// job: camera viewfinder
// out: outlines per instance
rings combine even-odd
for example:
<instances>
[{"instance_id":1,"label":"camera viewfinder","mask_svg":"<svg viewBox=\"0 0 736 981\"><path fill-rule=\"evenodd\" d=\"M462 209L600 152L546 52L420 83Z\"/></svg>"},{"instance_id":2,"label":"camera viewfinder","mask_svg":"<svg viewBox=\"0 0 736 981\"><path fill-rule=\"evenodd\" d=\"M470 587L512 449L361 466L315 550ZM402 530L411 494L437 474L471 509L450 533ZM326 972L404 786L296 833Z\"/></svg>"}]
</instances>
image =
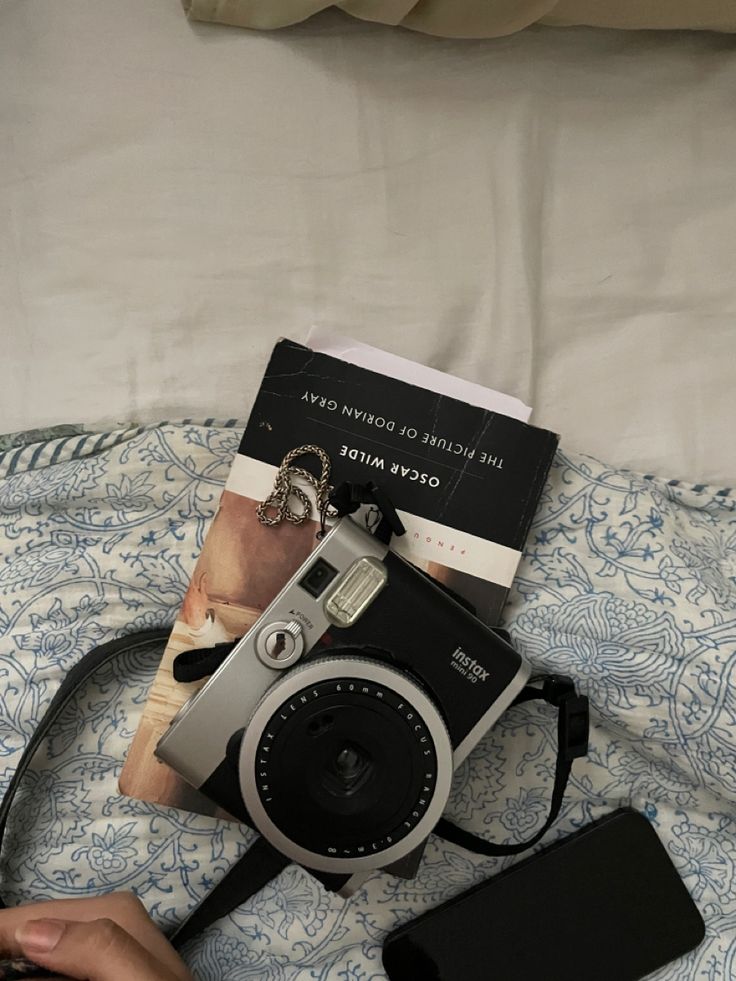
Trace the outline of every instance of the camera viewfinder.
<instances>
[{"instance_id":1,"label":"camera viewfinder","mask_svg":"<svg viewBox=\"0 0 736 981\"><path fill-rule=\"evenodd\" d=\"M305 591L315 598L319 597L333 580L338 573L336 569L322 558L318 558L310 567L298 583Z\"/></svg>"}]
</instances>

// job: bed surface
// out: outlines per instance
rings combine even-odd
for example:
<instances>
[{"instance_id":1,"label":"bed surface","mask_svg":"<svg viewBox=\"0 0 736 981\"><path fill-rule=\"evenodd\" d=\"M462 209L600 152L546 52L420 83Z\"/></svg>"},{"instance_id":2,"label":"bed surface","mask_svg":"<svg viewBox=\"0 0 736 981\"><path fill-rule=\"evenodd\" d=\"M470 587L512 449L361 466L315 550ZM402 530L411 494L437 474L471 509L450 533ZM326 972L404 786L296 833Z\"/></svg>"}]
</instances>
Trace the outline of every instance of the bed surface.
<instances>
[{"instance_id":1,"label":"bed surface","mask_svg":"<svg viewBox=\"0 0 736 981\"><path fill-rule=\"evenodd\" d=\"M731 978L736 948L736 702L733 681L736 622L736 511L733 497L632 475L576 454L557 454L503 618L533 674L569 673L591 698L590 753L576 762L561 811L545 841L552 842L625 803L648 816L706 920L706 939L697 950L654 975L657 981ZM83 651L112 639L173 622L238 442L238 428L169 424L104 437L47 440L0 459L0 674L0 788L10 780L22 747L65 673ZM209 817L120 797L117 781L157 663L145 643L105 666L65 709L23 783L0 866L3 895L11 902L133 888L162 927L179 923L253 839L251 833ZM515 859L483 859L432 835L415 879L373 874L349 902L326 893L308 873L294 865L188 947L192 972L203 981L385 981L380 952L386 932L500 870ZM550 708L534 701L508 710L457 770L447 813L463 827L495 842L527 842L547 814L553 781L557 723Z\"/></svg>"},{"instance_id":2,"label":"bed surface","mask_svg":"<svg viewBox=\"0 0 736 981\"><path fill-rule=\"evenodd\" d=\"M563 447L535 522L505 617L515 642L537 671L568 670L592 696L594 724L590 756L579 763L552 839L626 802L650 818L707 920L708 934L700 950L656 975L661 981L730 976L736 945L736 884L733 651L736 623L734 390L736 69L732 36L537 30L494 42L448 42L328 15L273 36L187 23L178 1L6 0L0 6L0 338L0 433L55 424L245 417L275 337L303 338L314 323L508 392L535 407L534 421L563 433ZM206 424L135 428L105 437L39 441L0 458L0 666L13 682L0 691L0 786L6 785L37 718L78 653L110 638L172 622L237 443L237 428ZM241 833L204 818L119 798L116 778L155 664L135 655L102 676L76 701L30 774L0 874L12 900L134 888L162 926L178 922L245 846ZM500 868L432 838L420 876L410 884L376 875L349 905L325 894L296 866L192 947L189 961L202 978L380 981L380 946L387 930ZM497 839L524 840L549 800L554 724L547 714L508 714L457 774L451 810L466 826ZM625 468L698 482L696 487L633 476ZM577 448L612 463L612 468L575 454Z\"/></svg>"},{"instance_id":3,"label":"bed surface","mask_svg":"<svg viewBox=\"0 0 736 981\"><path fill-rule=\"evenodd\" d=\"M497 41L450 42L327 15L275 35L187 23L178 1L7 0L0 8L0 288L3 352L0 432L63 422L106 423L246 414L268 350L279 333L300 339L313 322L512 393L535 407L535 421L563 433L564 444L634 469L724 485L736 480L736 441L732 439L736 293L733 93L736 89L735 39L726 35L537 30Z\"/></svg>"}]
</instances>

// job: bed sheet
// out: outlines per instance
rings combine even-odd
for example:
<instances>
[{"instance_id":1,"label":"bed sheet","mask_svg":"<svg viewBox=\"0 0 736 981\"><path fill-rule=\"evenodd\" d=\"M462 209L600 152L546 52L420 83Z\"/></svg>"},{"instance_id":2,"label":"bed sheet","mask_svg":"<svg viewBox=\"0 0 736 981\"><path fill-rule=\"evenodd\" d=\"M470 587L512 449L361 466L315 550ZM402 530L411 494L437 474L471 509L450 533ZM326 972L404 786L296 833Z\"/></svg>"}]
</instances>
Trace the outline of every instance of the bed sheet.
<instances>
[{"instance_id":1,"label":"bed sheet","mask_svg":"<svg viewBox=\"0 0 736 981\"><path fill-rule=\"evenodd\" d=\"M505 615L514 642L537 673L568 673L591 698L592 724L589 756L576 762L559 818L545 840L551 841L622 805L630 804L651 820L706 920L707 936L698 950L654 975L659 981L732 978L736 944L736 703L733 681L736 628L736 503L733 497L640 477L580 455L557 454ZM171 425L108 435L50 440L0 458L0 672L7 679L0 693L0 789L6 787L25 743L62 677L85 651L116 636L172 624L236 449L238 427ZM144 648L108 665L66 710L24 781L0 868L4 895L15 901L133 889L164 928L178 923L252 841L252 833L215 819L119 797L117 779L157 663ZM200 981L385 981L380 954L386 932L519 859L485 859L432 836L415 880L375 873L349 902L329 894L296 865L189 946L189 960ZM457 770L448 811L458 823L495 842L528 841L546 817L554 776L556 720L548 706L529 703L509 710Z\"/></svg>"},{"instance_id":2,"label":"bed sheet","mask_svg":"<svg viewBox=\"0 0 736 981\"><path fill-rule=\"evenodd\" d=\"M272 35L188 23L178 1L6 0L0 6L0 292L3 370L0 391L0 431L55 423L145 421L192 416L244 416L275 336L301 337L313 322L510 393L535 406L537 422L562 433L566 444L638 469L721 483L736 479L736 441L732 440L736 199L734 192L736 62L733 37L682 33L633 34L582 30L533 30L494 41L452 42L328 15Z\"/></svg>"}]
</instances>

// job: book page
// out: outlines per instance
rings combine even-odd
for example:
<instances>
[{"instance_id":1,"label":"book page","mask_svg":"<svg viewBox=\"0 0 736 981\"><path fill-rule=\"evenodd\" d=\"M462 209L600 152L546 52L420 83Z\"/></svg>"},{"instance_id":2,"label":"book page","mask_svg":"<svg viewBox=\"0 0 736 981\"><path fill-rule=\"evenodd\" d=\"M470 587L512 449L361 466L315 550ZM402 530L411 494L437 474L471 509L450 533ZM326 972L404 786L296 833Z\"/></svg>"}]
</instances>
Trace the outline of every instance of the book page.
<instances>
[{"instance_id":1,"label":"book page","mask_svg":"<svg viewBox=\"0 0 736 981\"><path fill-rule=\"evenodd\" d=\"M305 343L307 347L342 360L426 389L527 423L533 410L517 398L510 396L379 349L320 327L315 326L309 332Z\"/></svg>"}]
</instances>

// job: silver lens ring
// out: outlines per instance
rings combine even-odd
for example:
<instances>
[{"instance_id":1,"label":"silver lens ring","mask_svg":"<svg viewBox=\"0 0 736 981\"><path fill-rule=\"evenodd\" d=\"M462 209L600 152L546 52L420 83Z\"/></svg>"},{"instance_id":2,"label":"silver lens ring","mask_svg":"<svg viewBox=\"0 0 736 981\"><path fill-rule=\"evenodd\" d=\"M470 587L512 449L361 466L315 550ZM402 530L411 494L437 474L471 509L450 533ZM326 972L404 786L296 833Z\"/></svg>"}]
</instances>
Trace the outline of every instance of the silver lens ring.
<instances>
[{"instance_id":1,"label":"silver lens ring","mask_svg":"<svg viewBox=\"0 0 736 981\"><path fill-rule=\"evenodd\" d=\"M327 872L351 874L388 865L408 854L426 838L442 815L449 795L453 772L452 747L444 722L437 708L419 686L404 674L380 662L356 656L322 658L296 667L267 691L257 706L246 728L241 747L239 770L241 791L246 807L255 827L271 844L288 857L306 867ZM324 854L307 849L287 836L272 820L263 803L257 777L257 763L259 748L267 726L277 712L299 692L339 678L381 686L405 700L419 716L431 739L436 760L436 775L431 799L415 825L401 839L378 851L348 857Z\"/></svg>"}]
</instances>

